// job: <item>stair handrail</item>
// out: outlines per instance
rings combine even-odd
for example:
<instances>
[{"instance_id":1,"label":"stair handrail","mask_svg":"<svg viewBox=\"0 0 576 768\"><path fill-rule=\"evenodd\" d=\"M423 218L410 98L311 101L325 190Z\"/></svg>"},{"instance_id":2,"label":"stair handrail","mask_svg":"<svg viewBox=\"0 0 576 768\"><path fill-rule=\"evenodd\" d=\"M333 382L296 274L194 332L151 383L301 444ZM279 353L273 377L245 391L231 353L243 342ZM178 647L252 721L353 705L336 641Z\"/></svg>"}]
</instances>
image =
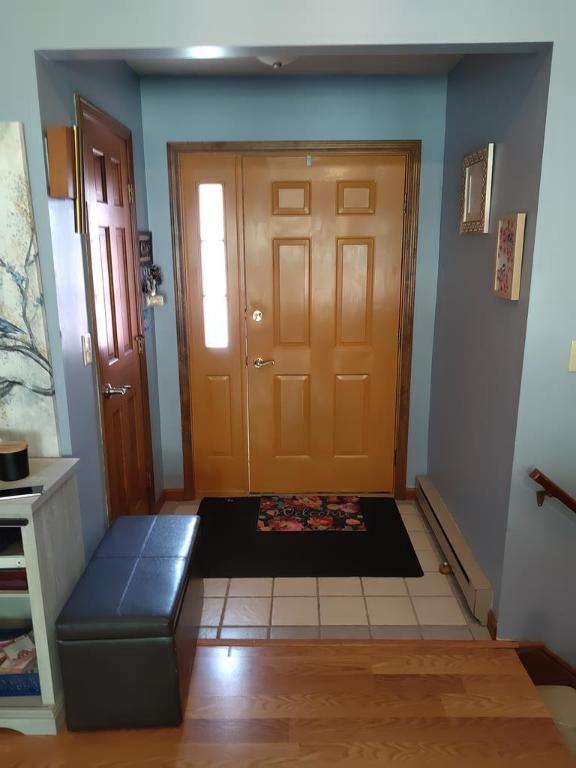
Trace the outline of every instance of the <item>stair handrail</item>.
<instances>
[{"instance_id":1,"label":"stair handrail","mask_svg":"<svg viewBox=\"0 0 576 768\"><path fill-rule=\"evenodd\" d=\"M537 490L536 493L538 506L542 506L546 497L556 498L558 500L574 513L576 513L576 499L566 492L565 490L555 483L546 475L535 467L528 476L541 486L541 490Z\"/></svg>"}]
</instances>

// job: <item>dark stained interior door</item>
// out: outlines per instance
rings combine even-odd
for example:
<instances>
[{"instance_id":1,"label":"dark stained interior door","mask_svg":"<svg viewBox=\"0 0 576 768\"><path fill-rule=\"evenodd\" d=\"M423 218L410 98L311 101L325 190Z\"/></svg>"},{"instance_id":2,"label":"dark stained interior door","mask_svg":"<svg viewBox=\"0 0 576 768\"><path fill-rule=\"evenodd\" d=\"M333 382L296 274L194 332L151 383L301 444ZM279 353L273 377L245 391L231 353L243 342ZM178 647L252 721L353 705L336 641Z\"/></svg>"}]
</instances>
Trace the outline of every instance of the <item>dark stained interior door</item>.
<instances>
[{"instance_id":1,"label":"dark stained interior door","mask_svg":"<svg viewBox=\"0 0 576 768\"><path fill-rule=\"evenodd\" d=\"M130 514L150 514L153 510L153 489L149 411L144 344L141 327L138 268L134 245L134 204L131 141L128 129L82 100L78 100L83 142L84 178L97 341L95 352L99 371L110 518Z\"/></svg>"}]
</instances>

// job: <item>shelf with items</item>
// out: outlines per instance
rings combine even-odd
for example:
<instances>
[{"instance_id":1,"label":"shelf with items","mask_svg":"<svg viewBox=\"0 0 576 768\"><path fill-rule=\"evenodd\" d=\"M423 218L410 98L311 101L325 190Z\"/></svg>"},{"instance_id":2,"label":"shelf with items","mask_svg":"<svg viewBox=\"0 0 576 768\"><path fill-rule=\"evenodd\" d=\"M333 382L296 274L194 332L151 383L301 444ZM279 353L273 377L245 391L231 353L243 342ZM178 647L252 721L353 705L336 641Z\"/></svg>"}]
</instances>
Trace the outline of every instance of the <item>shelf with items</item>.
<instances>
[{"instance_id":1,"label":"shelf with items","mask_svg":"<svg viewBox=\"0 0 576 768\"><path fill-rule=\"evenodd\" d=\"M28 594L28 587L25 556L21 530L20 526L0 526L0 597L5 596L10 597L19 593Z\"/></svg>"},{"instance_id":2,"label":"shelf with items","mask_svg":"<svg viewBox=\"0 0 576 768\"><path fill-rule=\"evenodd\" d=\"M0 529L0 592L27 591L26 563L21 530L19 526L2 526Z\"/></svg>"},{"instance_id":3,"label":"shelf with items","mask_svg":"<svg viewBox=\"0 0 576 768\"><path fill-rule=\"evenodd\" d=\"M17 627L27 627L32 628L33 623L32 618L31 595L28 591L5 590L0 592L0 631Z\"/></svg>"},{"instance_id":4,"label":"shelf with items","mask_svg":"<svg viewBox=\"0 0 576 768\"><path fill-rule=\"evenodd\" d=\"M32 628L32 617L22 530L21 526L0 526L0 708L4 712L7 707L13 708L15 699L30 700L34 698L41 698L40 679Z\"/></svg>"},{"instance_id":5,"label":"shelf with items","mask_svg":"<svg viewBox=\"0 0 576 768\"><path fill-rule=\"evenodd\" d=\"M0 525L0 711L3 715L19 706L18 712L23 712L23 708L38 706L38 702L42 703L39 671L34 640L31 601L31 597L28 587L28 579L22 530L21 526L4 526Z\"/></svg>"},{"instance_id":6,"label":"shelf with items","mask_svg":"<svg viewBox=\"0 0 576 768\"><path fill-rule=\"evenodd\" d=\"M27 698L41 695L40 679L33 632L30 622L15 622L10 626L0 624L0 708L12 706L12 698Z\"/></svg>"},{"instance_id":7,"label":"shelf with items","mask_svg":"<svg viewBox=\"0 0 576 768\"><path fill-rule=\"evenodd\" d=\"M24 553L21 531L19 527L2 527L0 530L0 577L2 576L1 571L6 570L21 569L25 569L26 565L26 561Z\"/></svg>"},{"instance_id":8,"label":"shelf with items","mask_svg":"<svg viewBox=\"0 0 576 768\"><path fill-rule=\"evenodd\" d=\"M55 734L63 712L63 701L55 627L57 617L84 567L84 554L75 473L77 460L67 458L51 459L31 459L31 476L18 483L0 483L0 490L32 485L42 487L42 493L22 495L18 498L4 499L0 502L0 531L17 528L17 536L10 530L9 550L2 559L2 542L0 536L0 628L22 630L19 635L30 633L34 643L36 657L19 678L0 680L0 728L12 729L28 734ZM15 578L26 575L26 589L16 589L1 581L3 570L5 575L12 569ZM11 567L3 569L2 562Z\"/></svg>"}]
</instances>

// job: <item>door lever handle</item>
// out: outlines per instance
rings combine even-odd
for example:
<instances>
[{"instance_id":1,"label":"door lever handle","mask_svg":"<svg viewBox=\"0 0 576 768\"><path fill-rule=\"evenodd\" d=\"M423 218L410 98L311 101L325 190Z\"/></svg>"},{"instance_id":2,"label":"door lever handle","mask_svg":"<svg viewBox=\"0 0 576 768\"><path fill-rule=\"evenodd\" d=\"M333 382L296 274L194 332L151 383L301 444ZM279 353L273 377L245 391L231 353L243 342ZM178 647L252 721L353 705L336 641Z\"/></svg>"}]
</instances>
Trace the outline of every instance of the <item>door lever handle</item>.
<instances>
[{"instance_id":1,"label":"door lever handle","mask_svg":"<svg viewBox=\"0 0 576 768\"><path fill-rule=\"evenodd\" d=\"M124 395L131 389L131 385L126 385L115 387L108 383L106 383L103 387L102 391L105 398L107 399L114 395Z\"/></svg>"},{"instance_id":2,"label":"door lever handle","mask_svg":"<svg viewBox=\"0 0 576 768\"><path fill-rule=\"evenodd\" d=\"M265 360L261 357L257 357L253 362L253 366L259 369L265 366L269 365L273 365L275 364L275 360L271 359L267 360Z\"/></svg>"}]
</instances>

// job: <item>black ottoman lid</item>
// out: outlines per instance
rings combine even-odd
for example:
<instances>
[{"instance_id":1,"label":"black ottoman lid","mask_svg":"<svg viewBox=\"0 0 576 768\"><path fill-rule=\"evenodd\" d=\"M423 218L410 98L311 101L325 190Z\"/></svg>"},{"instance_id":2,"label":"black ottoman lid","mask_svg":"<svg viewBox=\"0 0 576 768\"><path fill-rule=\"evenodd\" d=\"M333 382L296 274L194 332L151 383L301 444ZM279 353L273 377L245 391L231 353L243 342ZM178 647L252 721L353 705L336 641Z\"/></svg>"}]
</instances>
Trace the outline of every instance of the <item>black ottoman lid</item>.
<instances>
[{"instance_id":1,"label":"black ottoman lid","mask_svg":"<svg viewBox=\"0 0 576 768\"><path fill-rule=\"evenodd\" d=\"M200 521L196 516L145 517L120 517L110 529L74 590L57 622L57 636L62 640L114 639L146 637L161 637L173 635L184 588L190 555L196 538Z\"/></svg>"},{"instance_id":2,"label":"black ottoman lid","mask_svg":"<svg viewBox=\"0 0 576 768\"><path fill-rule=\"evenodd\" d=\"M163 515L151 515L149 516L125 516L117 518L111 526L97 548L94 557L188 557L201 519L197 516Z\"/></svg>"}]
</instances>

